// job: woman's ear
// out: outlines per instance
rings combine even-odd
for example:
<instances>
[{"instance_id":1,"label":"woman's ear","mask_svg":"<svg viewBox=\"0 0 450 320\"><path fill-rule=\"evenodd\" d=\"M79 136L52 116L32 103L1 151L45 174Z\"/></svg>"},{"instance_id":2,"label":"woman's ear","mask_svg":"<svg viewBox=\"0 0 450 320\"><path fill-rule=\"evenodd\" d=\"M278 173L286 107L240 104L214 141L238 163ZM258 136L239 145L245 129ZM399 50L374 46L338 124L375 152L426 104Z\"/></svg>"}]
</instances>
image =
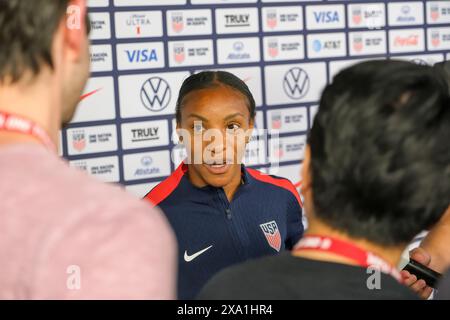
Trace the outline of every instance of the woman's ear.
<instances>
[{"instance_id":1,"label":"woman's ear","mask_svg":"<svg viewBox=\"0 0 450 320\"><path fill-rule=\"evenodd\" d=\"M253 130L254 129L255 121L255 117L253 118L251 118L249 122L249 128Z\"/></svg>"},{"instance_id":2,"label":"woman's ear","mask_svg":"<svg viewBox=\"0 0 450 320\"><path fill-rule=\"evenodd\" d=\"M249 122L249 127L246 133L246 137L245 139L247 145L250 141L251 137L253 133L255 122L255 118L251 118Z\"/></svg>"},{"instance_id":3,"label":"woman's ear","mask_svg":"<svg viewBox=\"0 0 450 320\"><path fill-rule=\"evenodd\" d=\"M182 144L184 140L183 137L181 126L179 122L177 120L176 127L176 132L178 137L179 143L181 143Z\"/></svg>"}]
</instances>

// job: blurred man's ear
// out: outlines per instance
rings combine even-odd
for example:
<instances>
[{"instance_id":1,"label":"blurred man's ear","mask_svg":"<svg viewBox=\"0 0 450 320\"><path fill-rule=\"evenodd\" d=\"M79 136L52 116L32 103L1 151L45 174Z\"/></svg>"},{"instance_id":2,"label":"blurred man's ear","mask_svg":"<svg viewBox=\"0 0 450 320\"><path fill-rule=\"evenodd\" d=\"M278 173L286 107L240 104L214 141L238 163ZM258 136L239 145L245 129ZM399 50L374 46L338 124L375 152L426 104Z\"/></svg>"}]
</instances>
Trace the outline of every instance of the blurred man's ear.
<instances>
[{"instance_id":1,"label":"blurred man's ear","mask_svg":"<svg viewBox=\"0 0 450 320\"><path fill-rule=\"evenodd\" d=\"M302 164L301 174L302 180L301 189L301 193L303 197L304 203L305 215L309 221L313 221L310 219L314 216L313 193L312 189L311 164L311 152L310 147L308 144L305 149L304 160Z\"/></svg>"},{"instance_id":2,"label":"blurred man's ear","mask_svg":"<svg viewBox=\"0 0 450 320\"><path fill-rule=\"evenodd\" d=\"M63 37L67 55L66 58L73 62L77 63L84 59L86 47L88 45L87 40L87 35L90 28L87 24L90 19L86 19L87 11L86 0L71 0L68 7L64 31L64 37Z\"/></svg>"},{"instance_id":3,"label":"blurred man's ear","mask_svg":"<svg viewBox=\"0 0 450 320\"><path fill-rule=\"evenodd\" d=\"M63 123L69 123L74 114L82 93L90 74L90 64L88 28L88 19L86 19L87 9L86 0L70 0L66 14L58 29L55 39L55 54L58 58L58 67L62 89L62 101Z\"/></svg>"},{"instance_id":4,"label":"blurred man's ear","mask_svg":"<svg viewBox=\"0 0 450 320\"><path fill-rule=\"evenodd\" d=\"M306 197L305 193L310 191L311 185L310 164L311 166L311 152L309 144L308 144L305 149L304 160L302 166L301 172L302 182L302 194L303 192Z\"/></svg>"}]
</instances>

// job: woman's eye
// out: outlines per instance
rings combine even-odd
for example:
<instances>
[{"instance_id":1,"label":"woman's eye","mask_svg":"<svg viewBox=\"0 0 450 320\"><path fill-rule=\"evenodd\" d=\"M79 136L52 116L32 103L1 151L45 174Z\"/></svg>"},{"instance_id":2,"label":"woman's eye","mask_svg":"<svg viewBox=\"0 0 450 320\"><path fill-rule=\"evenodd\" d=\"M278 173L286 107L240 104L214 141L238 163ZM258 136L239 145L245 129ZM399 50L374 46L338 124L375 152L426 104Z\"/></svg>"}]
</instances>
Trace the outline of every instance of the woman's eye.
<instances>
[{"instance_id":1,"label":"woman's eye","mask_svg":"<svg viewBox=\"0 0 450 320\"><path fill-rule=\"evenodd\" d=\"M227 130L233 132L238 131L236 130L240 129L240 125L236 124L230 124L227 126Z\"/></svg>"},{"instance_id":2,"label":"woman's eye","mask_svg":"<svg viewBox=\"0 0 450 320\"><path fill-rule=\"evenodd\" d=\"M193 131L196 133L201 133L204 129L203 125L201 124L194 124L192 127Z\"/></svg>"}]
</instances>

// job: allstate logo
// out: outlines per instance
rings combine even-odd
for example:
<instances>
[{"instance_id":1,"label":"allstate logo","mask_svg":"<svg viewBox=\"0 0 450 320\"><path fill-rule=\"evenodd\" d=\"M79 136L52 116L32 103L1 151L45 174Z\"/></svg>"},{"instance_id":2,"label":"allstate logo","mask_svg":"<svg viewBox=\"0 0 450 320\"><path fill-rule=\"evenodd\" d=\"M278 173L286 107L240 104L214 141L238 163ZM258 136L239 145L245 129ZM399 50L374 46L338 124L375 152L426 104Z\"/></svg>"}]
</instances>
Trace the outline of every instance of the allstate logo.
<instances>
[{"instance_id":1,"label":"allstate logo","mask_svg":"<svg viewBox=\"0 0 450 320\"><path fill-rule=\"evenodd\" d=\"M405 15L409 14L411 11L411 7L409 5L405 5L401 7L401 12Z\"/></svg>"},{"instance_id":2,"label":"allstate logo","mask_svg":"<svg viewBox=\"0 0 450 320\"><path fill-rule=\"evenodd\" d=\"M244 48L244 43L240 41L238 41L233 44L233 49L238 52L242 51Z\"/></svg>"},{"instance_id":3,"label":"allstate logo","mask_svg":"<svg viewBox=\"0 0 450 320\"><path fill-rule=\"evenodd\" d=\"M145 82L141 88L140 97L143 104L148 110L156 112L164 110L169 104L171 99L171 89L167 81L159 77L152 77Z\"/></svg>"},{"instance_id":4,"label":"allstate logo","mask_svg":"<svg viewBox=\"0 0 450 320\"><path fill-rule=\"evenodd\" d=\"M152 165L153 161L152 157L148 156L143 156L141 160L141 164L146 167L148 167Z\"/></svg>"},{"instance_id":5,"label":"allstate logo","mask_svg":"<svg viewBox=\"0 0 450 320\"><path fill-rule=\"evenodd\" d=\"M159 167L153 166L153 158L150 156L143 156L141 159L141 165L144 166L135 170L134 176L138 177L149 176L156 174L160 174L161 171Z\"/></svg>"},{"instance_id":6,"label":"allstate logo","mask_svg":"<svg viewBox=\"0 0 450 320\"><path fill-rule=\"evenodd\" d=\"M291 69L285 74L283 83L283 87L285 92L291 99L298 100L302 99L308 93L310 86L310 80L309 76L306 71L301 68L297 67Z\"/></svg>"}]
</instances>

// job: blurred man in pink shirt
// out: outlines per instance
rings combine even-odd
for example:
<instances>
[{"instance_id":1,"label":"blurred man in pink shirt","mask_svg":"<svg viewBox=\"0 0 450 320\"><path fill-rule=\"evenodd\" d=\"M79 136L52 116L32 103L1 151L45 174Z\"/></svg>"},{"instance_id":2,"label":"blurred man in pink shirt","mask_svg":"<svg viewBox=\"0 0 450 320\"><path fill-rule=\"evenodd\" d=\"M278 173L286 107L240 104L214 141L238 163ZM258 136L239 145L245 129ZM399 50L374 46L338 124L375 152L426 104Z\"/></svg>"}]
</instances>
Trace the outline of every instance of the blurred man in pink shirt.
<instances>
[{"instance_id":1,"label":"blurred man in pink shirt","mask_svg":"<svg viewBox=\"0 0 450 320\"><path fill-rule=\"evenodd\" d=\"M73 169L56 155L57 136L62 124L70 122L84 86L89 76L89 47L85 0L0 0L0 266L0 299L172 299L176 297L176 242L173 234L162 214L128 195L118 187L104 185Z\"/></svg>"}]
</instances>

